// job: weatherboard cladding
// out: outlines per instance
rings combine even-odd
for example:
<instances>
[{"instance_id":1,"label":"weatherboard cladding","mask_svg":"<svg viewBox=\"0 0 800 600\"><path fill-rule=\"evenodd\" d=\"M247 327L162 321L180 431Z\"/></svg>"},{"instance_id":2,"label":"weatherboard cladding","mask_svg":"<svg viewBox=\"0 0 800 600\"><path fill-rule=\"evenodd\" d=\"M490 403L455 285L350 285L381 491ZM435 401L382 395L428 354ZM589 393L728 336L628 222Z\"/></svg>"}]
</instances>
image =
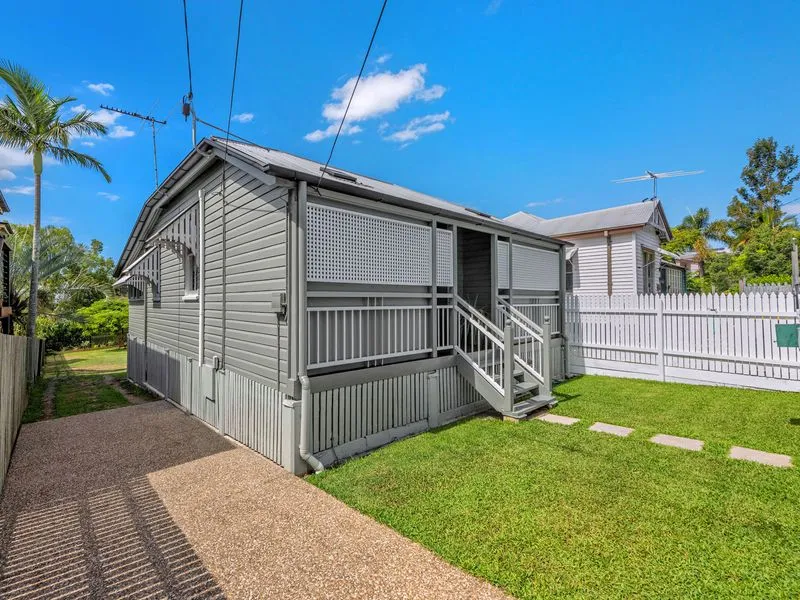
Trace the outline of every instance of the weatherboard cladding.
<instances>
[{"instance_id":1,"label":"weatherboard cladding","mask_svg":"<svg viewBox=\"0 0 800 600\"><path fill-rule=\"evenodd\" d=\"M222 358L225 366L256 381L277 387L285 378L288 345L287 324L264 301L273 295L286 292L287 234L287 190L276 186L271 187L236 169L228 168L224 214L220 178L215 178L206 188L205 225L205 361L211 361L215 355ZM226 248L223 252L223 223ZM223 282L223 260L225 265Z\"/></svg>"},{"instance_id":2,"label":"weatherboard cladding","mask_svg":"<svg viewBox=\"0 0 800 600\"><path fill-rule=\"evenodd\" d=\"M651 225L648 225L635 233L636 251L636 275L637 293L646 293L644 281L644 268L643 249L649 249L654 251L655 261L654 269L652 271L657 282L659 276L660 256L656 251L660 246L660 240L655 228Z\"/></svg>"}]
</instances>

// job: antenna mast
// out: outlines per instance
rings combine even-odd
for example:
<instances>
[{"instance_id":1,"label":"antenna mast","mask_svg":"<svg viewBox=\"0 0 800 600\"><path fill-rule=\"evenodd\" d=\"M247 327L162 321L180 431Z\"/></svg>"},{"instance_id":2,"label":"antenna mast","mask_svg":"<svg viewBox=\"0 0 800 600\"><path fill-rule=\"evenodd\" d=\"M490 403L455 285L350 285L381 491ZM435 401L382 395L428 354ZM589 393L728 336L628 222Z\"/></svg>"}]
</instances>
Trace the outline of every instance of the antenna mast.
<instances>
[{"instance_id":1,"label":"antenna mast","mask_svg":"<svg viewBox=\"0 0 800 600\"><path fill-rule=\"evenodd\" d=\"M167 122L166 120L160 120L148 115L143 115L139 113L104 105L101 104L101 108L104 109L121 114L133 117L150 123L152 131L153 150L154 158L155 188L158 188L159 184L157 157L156 132L155 125L157 123L165 126Z\"/></svg>"},{"instance_id":2,"label":"antenna mast","mask_svg":"<svg viewBox=\"0 0 800 600\"><path fill-rule=\"evenodd\" d=\"M684 170L665 172L656 173L649 170L646 170L644 175L620 179L611 181L614 183L626 183L639 181L652 180L653 186L653 199L657 199L657 183L658 179L695 175L701 174L705 171L701 170L688 171Z\"/></svg>"}]
</instances>

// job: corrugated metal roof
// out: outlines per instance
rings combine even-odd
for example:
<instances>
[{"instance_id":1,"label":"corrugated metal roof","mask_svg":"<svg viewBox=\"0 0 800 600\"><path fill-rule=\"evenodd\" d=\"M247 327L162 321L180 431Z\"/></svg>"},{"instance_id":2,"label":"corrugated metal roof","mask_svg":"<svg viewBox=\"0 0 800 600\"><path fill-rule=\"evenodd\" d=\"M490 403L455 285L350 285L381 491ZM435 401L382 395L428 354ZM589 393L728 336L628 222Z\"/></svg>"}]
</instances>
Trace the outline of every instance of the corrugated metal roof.
<instances>
[{"instance_id":1,"label":"corrugated metal roof","mask_svg":"<svg viewBox=\"0 0 800 600\"><path fill-rule=\"evenodd\" d=\"M470 208L394 184L335 167L329 165L323 177L323 185L328 188L333 184L354 188L389 198L405 200L422 208L426 208L426 212L443 212L462 217L470 221L482 221L491 226L518 229L525 233L532 233L551 242L560 242L554 239L547 239L546 235L475 209ZM322 172L323 164L282 151L238 141L228 141L228 148L264 165L291 172L295 177L299 174L305 175L304 179L310 179L315 186ZM215 136L210 139L217 144L226 144L224 139Z\"/></svg>"},{"instance_id":2,"label":"corrugated metal roof","mask_svg":"<svg viewBox=\"0 0 800 600\"><path fill-rule=\"evenodd\" d=\"M648 223L659 204L659 200L647 200L642 202L603 209L551 219L542 219L528 213L519 212L507 217L505 221L544 235L558 237L573 234L629 227L640 226Z\"/></svg>"},{"instance_id":3,"label":"corrugated metal roof","mask_svg":"<svg viewBox=\"0 0 800 600\"><path fill-rule=\"evenodd\" d=\"M10 211L10 209L3 195L2 191L0 191L0 214L5 213Z\"/></svg>"}]
</instances>

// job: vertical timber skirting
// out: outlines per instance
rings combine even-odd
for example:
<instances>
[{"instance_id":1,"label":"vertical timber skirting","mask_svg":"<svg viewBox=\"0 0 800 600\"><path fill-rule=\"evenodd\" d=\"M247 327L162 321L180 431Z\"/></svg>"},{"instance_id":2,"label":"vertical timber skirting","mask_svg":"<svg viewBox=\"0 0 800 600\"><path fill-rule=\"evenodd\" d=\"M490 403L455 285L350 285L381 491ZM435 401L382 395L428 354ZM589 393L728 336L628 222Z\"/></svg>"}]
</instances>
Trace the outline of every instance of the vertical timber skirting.
<instances>
[{"instance_id":1,"label":"vertical timber skirting","mask_svg":"<svg viewBox=\"0 0 800 600\"><path fill-rule=\"evenodd\" d=\"M195 359L163 348L153 344L146 344L135 338L128 338L128 376L135 383L148 386L206 423L268 458L280 464L284 463L283 423L285 410L283 406L284 395L279 391L228 369L225 373L207 369L205 374ZM144 366L146 360L148 364L146 381Z\"/></svg>"},{"instance_id":2,"label":"vertical timber skirting","mask_svg":"<svg viewBox=\"0 0 800 600\"><path fill-rule=\"evenodd\" d=\"M387 444L395 440L439 426L459 418L484 411L489 406L469 383L461 377L454 366L441 369L433 373L420 372L314 392L312 399L312 446L314 454L327 465Z\"/></svg>"}]
</instances>

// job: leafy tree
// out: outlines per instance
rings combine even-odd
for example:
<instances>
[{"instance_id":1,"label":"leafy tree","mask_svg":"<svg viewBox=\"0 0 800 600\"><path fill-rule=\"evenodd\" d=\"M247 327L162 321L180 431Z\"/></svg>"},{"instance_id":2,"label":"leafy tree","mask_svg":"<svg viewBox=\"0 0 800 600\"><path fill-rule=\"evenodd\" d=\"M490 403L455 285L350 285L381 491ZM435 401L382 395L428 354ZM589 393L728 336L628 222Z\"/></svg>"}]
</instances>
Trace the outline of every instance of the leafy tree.
<instances>
[{"instance_id":1,"label":"leafy tree","mask_svg":"<svg viewBox=\"0 0 800 600\"><path fill-rule=\"evenodd\" d=\"M42 248L40 259L40 286L38 296L37 314L71 318L79 308L90 305L94 301L113 294L113 260L102 256L102 244L94 239L89 247L76 243L70 230L65 227L47 226L41 229L40 237ZM14 225L14 233L8 240L12 247L12 302L15 325L24 324L27 328L28 291L27 284L30 279L32 259L32 247L33 225Z\"/></svg>"},{"instance_id":2,"label":"leafy tree","mask_svg":"<svg viewBox=\"0 0 800 600\"><path fill-rule=\"evenodd\" d=\"M787 278L791 276L791 262L792 240L796 239L800 242L800 229L785 227L777 230L765 224L756 228L750 232L748 243L742 247L741 251L736 257L736 262L741 265L741 276L751 280L759 277L772 276Z\"/></svg>"},{"instance_id":3,"label":"leafy tree","mask_svg":"<svg viewBox=\"0 0 800 600\"><path fill-rule=\"evenodd\" d=\"M737 246L746 244L751 234L762 225L775 228L794 224L794 217L787 217L781 207L781 199L792 192L794 183L800 179L799 162L793 146L789 145L780 150L775 139L771 137L757 139L753 146L747 150L748 163L743 169L741 175L742 186L737 189L737 195L732 198L728 208L728 214Z\"/></svg>"},{"instance_id":4,"label":"leafy tree","mask_svg":"<svg viewBox=\"0 0 800 600\"><path fill-rule=\"evenodd\" d=\"M97 171L110 183L110 177L99 160L70 148L71 139L81 136L106 134L106 126L92 119L92 113L82 110L70 117L63 115L66 105L76 100L72 97L52 97L45 85L22 67L7 61L0 61L0 78L11 88L14 98L7 94L0 104L0 144L23 151L31 156L34 176L34 219L32 241L30 286L29 291L29 314L27 334L32 337L35 333L35 324L38 305L39 270L40 266L41 186L44 158L49 157L66 164L72 164Z\"/></svg>"},{"instance_id":5,"label":"leafy tree","mask_svg":"<svg viewBox=\"0 0 800 600\"><path fill-rule=\"evenodd\" d=\"M99 300L88 307L78 310L77 315L83 326L85 337L106 336L113 337L119 346L124 344L128 328L128 303L126 298L117 297Z\"/></svg>"},{"instance_id":6,"label":"leafy tree","mask_svg":"<svg viewBox=\"0 0 800 600\"><path fill-rule=\"evenodd\" d=\"M709 241L723 242L727 243L730 239L728 234L729 228L728 222L724 220L711 220L708 208L700 208L695 213L684 218L680 226L673 229L673 239L664 245L665 249L676 253L680 253L692 250L697 253L699 266L699 276L703 278L705 262L714 254Z\"/></svg>"}]
</instances>

